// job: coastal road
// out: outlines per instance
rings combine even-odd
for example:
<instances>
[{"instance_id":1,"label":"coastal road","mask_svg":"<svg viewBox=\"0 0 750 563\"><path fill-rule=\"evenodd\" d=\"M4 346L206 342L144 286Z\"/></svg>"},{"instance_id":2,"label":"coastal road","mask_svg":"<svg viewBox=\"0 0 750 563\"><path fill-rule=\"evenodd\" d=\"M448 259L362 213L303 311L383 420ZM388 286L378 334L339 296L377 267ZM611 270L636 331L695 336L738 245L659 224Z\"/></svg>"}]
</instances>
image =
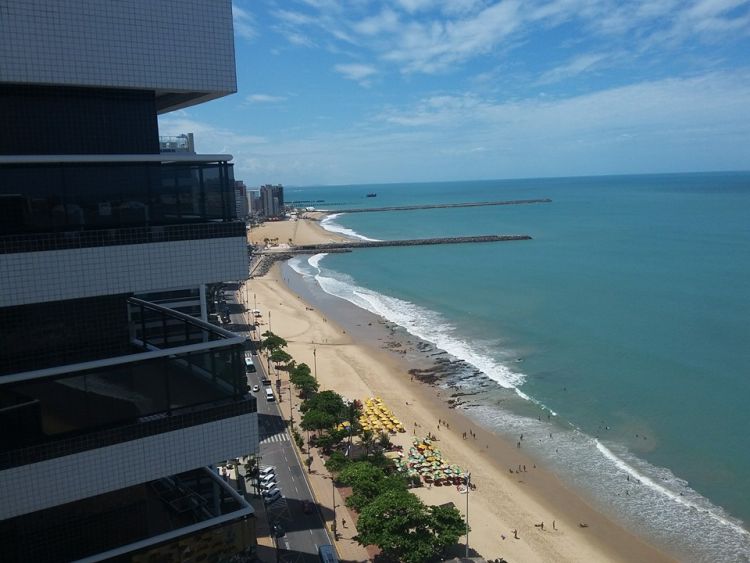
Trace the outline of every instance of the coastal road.
<instances>
[{"instance_id":1,"label":"coastal road","mask_svg":"<svg viewBox=\"0 0 750 563\"><path fill-rule=\"evenodd\" d=\"M279 561L304 561L313 563L319 561L317 553L318 546L331 543L313 495L306 479L303 467L295 452L290 434L282 417L277 403L267 401L262 380L267 376L267 370L260 356L252 356L257 373L248 373L249 385L258 385L260 390L254 394L257 400L261 466L274 466L282 499L264 507L270 530L274 522L279 522L285 531L284 536L275 539L278 549L282 550ZM236 292L226 292L226 299L231 311L230 316L235 332L242 327L245 335L249 336L248 327ZM307 515L302 507L308 502L312 510ZM277 401L278 395L274 376L272 388ZM248 483L248 492L255 492Z\"/></svg>"}]
</instances>

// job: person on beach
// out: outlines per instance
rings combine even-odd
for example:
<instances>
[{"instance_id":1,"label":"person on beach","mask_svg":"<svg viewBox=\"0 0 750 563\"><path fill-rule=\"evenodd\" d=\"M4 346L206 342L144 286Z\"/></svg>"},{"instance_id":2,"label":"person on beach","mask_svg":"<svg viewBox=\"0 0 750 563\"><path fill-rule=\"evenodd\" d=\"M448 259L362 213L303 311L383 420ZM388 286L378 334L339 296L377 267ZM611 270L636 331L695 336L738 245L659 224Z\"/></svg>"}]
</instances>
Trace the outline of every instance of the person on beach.
<instances>
[{"instance_id":1,"label":"person on beach","mask_svg":"<svg viewBox=\"0 0 750 563\"><path fill-rule=\"evenodd\" d=\"M512 530L514 537L514 539L518 540L519 539L518 534L517 528Z\"/></svg>"}]
</instances>

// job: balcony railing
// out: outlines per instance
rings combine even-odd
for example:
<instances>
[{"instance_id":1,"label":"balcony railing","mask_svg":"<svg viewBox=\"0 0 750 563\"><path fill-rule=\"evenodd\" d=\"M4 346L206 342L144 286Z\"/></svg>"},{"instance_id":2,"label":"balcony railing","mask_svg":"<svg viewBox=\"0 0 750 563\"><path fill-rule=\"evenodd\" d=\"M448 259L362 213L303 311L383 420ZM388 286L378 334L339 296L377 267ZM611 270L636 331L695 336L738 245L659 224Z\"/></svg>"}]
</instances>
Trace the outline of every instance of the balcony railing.
<instances>
[{"instance_id":1,"label":"balcony railing","mask_svg":"<svg viewBox=\"0 0 750 563\"><path fill-rule=\"evenodd\" d=\"M226 162L179 161L175 162L36 163L0 164L0 236L33 233L70 232L105 229L160 226L218 221L230 221L236 218L233 171L233 164Z\"/></svg>"},{"instance_id":2,"label":"balcony railing","mask_svg":"<svg viewBox=\"0 0 750 563\"><path fill-rule=\"evenodd\" d=\"M130 338L133 354L9 375L0 378L0 425L4 430L0 437L0 453L130 424L166 419L178 415L194 416L196 412L222 403L242 400L247 397L247 384L243 360L245 338L190 316L135 298L129 298L128 303L130 315Z\"/></svg>"}]
</instances>

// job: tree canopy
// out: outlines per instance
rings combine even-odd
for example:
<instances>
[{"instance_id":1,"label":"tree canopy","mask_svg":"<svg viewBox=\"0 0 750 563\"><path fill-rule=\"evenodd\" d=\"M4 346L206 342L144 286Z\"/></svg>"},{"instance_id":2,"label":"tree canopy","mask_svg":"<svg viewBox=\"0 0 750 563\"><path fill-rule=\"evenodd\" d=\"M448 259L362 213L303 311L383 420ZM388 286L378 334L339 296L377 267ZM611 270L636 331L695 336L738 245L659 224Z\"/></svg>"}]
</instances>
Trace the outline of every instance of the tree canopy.
<instances>
[{"instance_id":1,"label":"tree canopy","mask_svg":"<svg viewBox=\"0 0 750 563\"><path fill-rule=\"evenodd\" d=\"M347 408L341 396L333 391L327 390L316 394L303 402L300 408L303 412L311 411L315 410L323 412L333 417L336 423L346 419L347 413Z\"/></svg>"},{"instance_id":2,"label":"tree canopy","mask_svg":"<svg viewBox=\"0 0 750 563\"><path fill-rule=\"evenodd\" d=\"M303 414L303 415L300 425L304 430L309 430L318 431L332 428L336 422L335 417L323 411L317 410L309 410Z\"/></svg>"},{"instance_id":3,"label":"tree canopy","mask_svg":"<svg viewBox=\"0 0 750 563\"><path fill-rule=\"evenodd\" d=\"M263 338L261 341L260 346L262 349L266 349L272 352L279 349L287 347L287 341L279 336L275 334L270 331L267 331L262 334Z\"/></svg>"},{"instance_id":4,"label":"tree canopy","mask_svg":"<svg viewBox=\"0 0 750 563\"><path fill-rule=\"evenodd\" d=\"M456 508L427 507L414 495L406 491L390 490L378 496L363 508L359 516L357 527L359 532L355 538L360 545L376 545L388 556L405 563L423 563L437 556L447 547L456 543L459 537L465 533L465 526L460 514Z\"/></svg>"},{"instance_id":5,"label":"tree canopy","mask_svg":"<svg viewBox=\"0 0 750 563\"><path fill-rule=\"evenodd\" d=\"M416 496L406 492L388 491L375 499L363 509L358 518L357 528L359 532L355 538L360 545L376 545L387 555L405 563L422 563L435 555L428 526L428 519L422 503Z\"/></svg>"},{"instance_id":6,"label":"tree canopy","mask_svg":"<svg viewBox=\"0 0 750 563\"><path fill-rule=\"evenodd\" d=\"M271 361L277 364L282 363L287 363L292 361L292 356L285 351L281 349L276 349L272 351L270 357Z\"/></svg>"},{"instance_id":7,"label":"tree canopy","mask_svg":"<svg viewBox=\"0 0 750 563\"><path fill-rule=\"evenodd\" d=\"M352 487L352 495L347 498L346 504L359 512L370 502L381 494L387 491L407 491L407 485L401 477L393 475L388 475L379 467L367 461L359 461L348 464L341 470L338 479L344 484Z\"/></svg>"},{"instance_id":8,"label":"tree canopy","mask_svg":"<svg viewBox=\"0 0 750 563\"><path fill-rule=\"evenodd\" d=\"M290 371L290 382L301 391L304 396L308 397L313 393L317 391L319 387L317 380L311 375L309 366L302 362Z\"/></svg>"}]
</instances>

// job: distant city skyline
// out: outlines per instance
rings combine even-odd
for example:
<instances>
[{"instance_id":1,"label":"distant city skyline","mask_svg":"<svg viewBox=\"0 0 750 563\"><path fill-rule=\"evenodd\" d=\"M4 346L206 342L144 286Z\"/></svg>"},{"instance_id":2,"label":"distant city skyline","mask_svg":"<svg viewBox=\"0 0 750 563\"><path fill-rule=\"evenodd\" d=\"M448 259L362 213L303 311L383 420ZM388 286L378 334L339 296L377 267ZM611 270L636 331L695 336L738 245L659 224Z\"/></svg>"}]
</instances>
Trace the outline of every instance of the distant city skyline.
<instances>
[{"instance_id":1,"label":"distant city skyline","mask_svg":"<svg viewBox=\"0 0 750 563\"><path fill-rule=\"evenodd\" d=\"M197 152L234 154L235 176L253 187L267 183L298 185L398 182L750 169L750 0L642 0L625 3L612 0L485 1L475 0L393 0L389 2L314 0L279 2L272 0L237 0L233 3L238 94L160 117L160 135L194 132Z\"/></svg>"}]
</instances>

